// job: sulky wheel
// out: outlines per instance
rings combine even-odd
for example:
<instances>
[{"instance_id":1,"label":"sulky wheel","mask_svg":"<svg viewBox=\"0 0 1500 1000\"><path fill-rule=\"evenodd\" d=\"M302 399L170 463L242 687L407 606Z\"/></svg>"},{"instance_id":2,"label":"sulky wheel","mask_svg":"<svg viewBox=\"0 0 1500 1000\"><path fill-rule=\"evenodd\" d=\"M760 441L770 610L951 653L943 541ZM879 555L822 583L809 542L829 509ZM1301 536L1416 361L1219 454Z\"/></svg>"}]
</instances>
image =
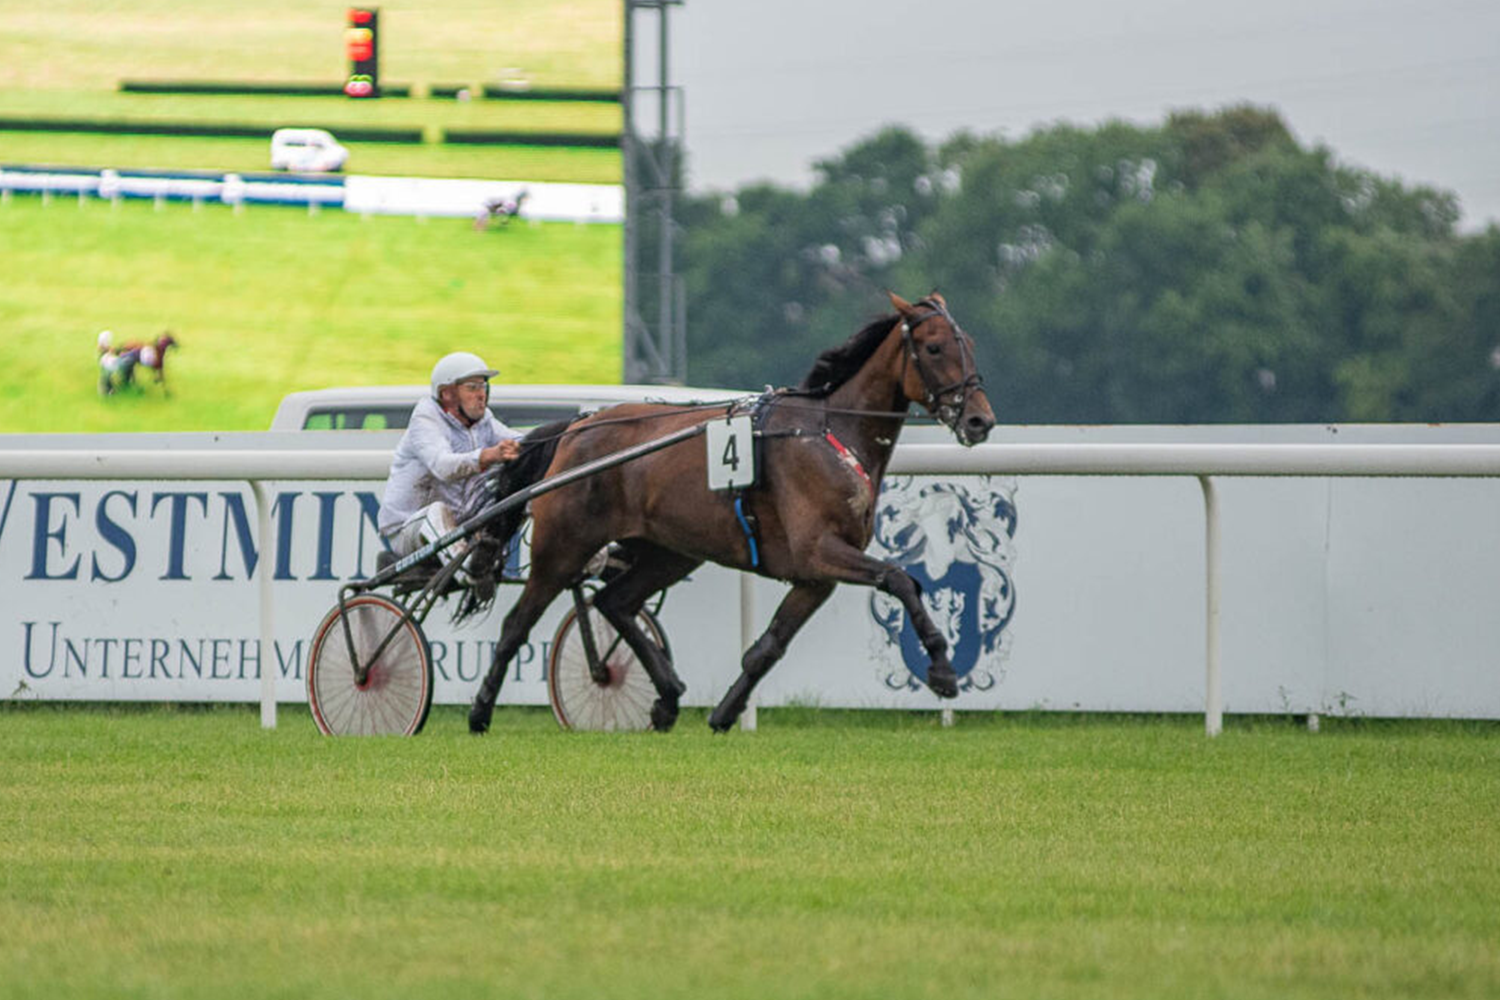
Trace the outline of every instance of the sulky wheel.
<instances>
[{"instance_id":1,"label":"sulky wheel","mask_svg":"<svg viewBox=\"0 0 1500 1000\"><path fill-rule=\"evenodd\" d=\"M595 648L604 661L610 679L602 685L591 676L576 609L568 612L555 633L548 661L549 698L555 718L564 729L599 731L643 730L651 728L651 708L658 694L641 662L603 615L595 612L587 616L595 636ZM654 615L643 608L635 620L647 637L671 657L665 636Z\"/></svg>"},{"instance_id":2,"label":"sulky wheel","mask_svg":"<svg viewBox=\"0 0 1500 1000\"><path fill-rule=\"evenodd\" d=\"M307 680L309 705L318 728L326 735L413 735L420 731L428 716L433 696L433 675L427 643L417 623L407 618L403 607L379 595L365 594L333 608L318 627L309 655ZM357 662L369 665L363 683L359 682L343 624L346 617ZM371 657L384 642L386 646L370 664Z\"/></svg>"}]
</instances>

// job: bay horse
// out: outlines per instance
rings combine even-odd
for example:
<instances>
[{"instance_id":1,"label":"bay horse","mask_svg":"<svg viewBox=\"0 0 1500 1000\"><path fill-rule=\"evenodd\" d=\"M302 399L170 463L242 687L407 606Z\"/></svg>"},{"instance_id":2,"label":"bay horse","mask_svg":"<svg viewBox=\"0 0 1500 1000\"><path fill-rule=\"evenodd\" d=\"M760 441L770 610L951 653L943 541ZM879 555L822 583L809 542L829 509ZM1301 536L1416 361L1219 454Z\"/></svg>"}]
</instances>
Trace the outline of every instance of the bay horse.
<instances>
[{"instance_id":1,"label":"bay horse","mask_svg":"<svg viewBox=\"0 0 1500 1000\"><path fill-rule=\"evenodd\" d=\"M165 362L168 351L178 343L170 330L163 332L153 344L136 341L126 343L119 352L121 357L133 356L134 361L123 370L123 383L129 385L134 379L134 369L140 366L155 372L155 383L163 387L163 393L167 392L164 380L165 374Z\"/></svg>"},{"instance_id":2,"label":"bay horse","mask_svg":"<svg viewBox=\"0 0 1500 1000\"><path fill-rule=\"evenodd\" d=\"M902 568L864 554L873 532L878 490L911 402L919 403L968 446L984 441L995 423L969 339L936 292L913 304L890 292L895 312L866 326L841 346L822 353L800 387L768 393L755 403L759 481L734 499L707 489L707 449L696 437L572 483L531 500L531 573L517 602L505 618L489 670L471 706L468 725L473 733L487 732L508 665L552 600L579 578L590 558L611 542L620 544L629 567L603 585L592 603L637 655L658 693L651 712L653 728L665 732L675 723L684 686L668 656L637 627L635 616L646 600L707 561L791 583L766 632L743 654L741 675L709 716L710 727L721 733L734 725L756 684L784 654L793 636L841 582L875 587L901 601L931 661L926 683L941 698L956 698L959 682L947 656L947 642L922 605L918 586ZM510 490L678 430L722 418L739 403L687 409L653 404L624 404L581 419L557 435L554 425L532 432L516 465L527 470Z\"/></svg>"}]
</instances>

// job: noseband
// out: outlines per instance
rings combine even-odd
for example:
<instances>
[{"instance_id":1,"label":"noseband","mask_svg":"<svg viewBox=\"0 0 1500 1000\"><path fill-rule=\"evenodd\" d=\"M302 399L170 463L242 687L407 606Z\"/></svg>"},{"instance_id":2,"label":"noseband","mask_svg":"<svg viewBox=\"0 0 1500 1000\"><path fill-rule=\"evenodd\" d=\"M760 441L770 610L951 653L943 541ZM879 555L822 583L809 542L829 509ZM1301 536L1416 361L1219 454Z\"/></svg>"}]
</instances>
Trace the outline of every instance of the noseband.
<instances>
[{"instance_id":1,"label":"noseband","mask_svg":"<svg viewBox=\"0 0 1500 1000\"><path fill-rule=\"evenodd\" d=\"M929 411L935 413L939 420L956 433L958 420L966 409L971 393L982 385L983 379L977 369L972 347L972 341L951 316L945 306L928 298L917 303L917 307L925 307L928 311L910 318L904 317L900 323L904 348L902 380L904 384L905 368L908 359L915 368L922 382L925 395L923 402ZM959 381L946 384L934 384L936 380L930 369L924 364L914 340L914 331L927 321L940 316L948 321L958 345L962 362L961 377Z\"/></svg>"}]
</instances>

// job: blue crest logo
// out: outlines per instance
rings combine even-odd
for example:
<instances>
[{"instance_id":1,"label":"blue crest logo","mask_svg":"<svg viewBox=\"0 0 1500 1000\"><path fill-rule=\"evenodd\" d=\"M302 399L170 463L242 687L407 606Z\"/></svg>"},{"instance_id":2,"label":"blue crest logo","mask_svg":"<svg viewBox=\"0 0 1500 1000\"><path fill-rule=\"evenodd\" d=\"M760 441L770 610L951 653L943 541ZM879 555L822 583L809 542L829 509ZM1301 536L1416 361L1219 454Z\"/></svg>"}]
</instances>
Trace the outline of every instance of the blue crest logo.
<instances>
[{"instance_id":1,"label":"blue crest logo","mask_svg":"<svg viewBox=\"0 0 1500 1000\"><path fill-rule=\"evenodd\" d=\"M986 691L1003 679L1003 662L1009 655L1009 625L1016 605L1011 572L1017 521L1014 478L993 476L969 477L960 482L887 476L880 495L870 555L899 563L921 587L923 605L949 642L949 655L963 690ZM900 602L878 591L870 597L870 613L880 628L880 680L892 690L916 690L924 685L929 660ZM899 665L891 666L891 652L899 650Z\"/></svg>"}]
</instances>

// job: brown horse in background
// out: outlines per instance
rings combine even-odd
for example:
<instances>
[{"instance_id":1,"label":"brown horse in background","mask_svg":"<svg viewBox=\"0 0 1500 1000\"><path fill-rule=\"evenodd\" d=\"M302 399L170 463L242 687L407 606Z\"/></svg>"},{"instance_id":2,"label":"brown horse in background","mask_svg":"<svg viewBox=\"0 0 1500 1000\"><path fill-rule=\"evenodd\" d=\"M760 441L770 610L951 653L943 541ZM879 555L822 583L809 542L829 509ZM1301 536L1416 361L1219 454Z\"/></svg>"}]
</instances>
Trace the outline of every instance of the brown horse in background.
<instances>
[{"instance_id":1,"label":"brown horse in background","mask_svg":"<svg viewBox=\"0 0 1500 1000\"><path fill-rule=\"evenodd\" d=\"M164 394L169 394L165 384L165 363L168 351L178 343L169 329L163 332L154 343L149 344L139 341L127 342L120 350L121 357L134 357L134 362L123 369L124 384L131 384L134 380L135 375L134 368L141 367L154 371L156 384L162 387Z\"/></svg>"},{"instance_id":2,"label":"brown horse in background","mask_svg":"<svg viewBox=\"0 0 1500 1000\"><path fill-rule=\"evenodd\" d=\"M625 640L647 671L658 693L651 719L658 731L672 727L685 687L667 656L636 626L636 614L647 599L708 561L792 583L766 632L743 655L741 675L710 716L712 729L723 732L735 724L756 684L783 655L795 634L841 582L877 587L901 601L931 660L927 684L939 697L954 698L959 690L944 638L921 603L918 586L901 567L868 557L879 487L911 402L920 403L968 446L984 441L995 422L974 358L972 341L952 318L942 297L935 293L913 305L891 294L896 313L870 324L843 345L822 353L799 389L776 391L755 402L759 482L740 496L748 527L742 527L731 497L707 489L706 448L696 437L534 498L530 576L517 603L506 617L490 668L470 710L470 731L486 732L508 664L553 599L578 578L593 555L610 542L619 542L630 564L595 595L594 605ZM557 436L540 429L527 447L548 450L523 456L533 481L690 426L726 417L726 406L690 409L628 403L582 419Z\"/></svg>"}]
</instances>

